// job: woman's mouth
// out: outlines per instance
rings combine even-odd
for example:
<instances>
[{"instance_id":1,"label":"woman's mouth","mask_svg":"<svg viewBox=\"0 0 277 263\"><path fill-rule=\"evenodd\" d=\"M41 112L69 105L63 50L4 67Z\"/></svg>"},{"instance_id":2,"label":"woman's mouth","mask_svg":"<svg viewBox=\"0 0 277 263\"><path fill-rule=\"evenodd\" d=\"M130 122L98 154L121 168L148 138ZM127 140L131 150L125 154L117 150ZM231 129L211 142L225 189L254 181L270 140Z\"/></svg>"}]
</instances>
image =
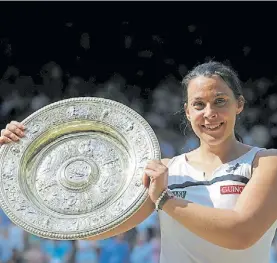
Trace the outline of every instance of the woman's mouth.
<instances>
[{"instance_id":1,"label":"woman's mouth","mask_svg":"<svg viewBox=\"0 0 277 263\"><path fill-rule=\"evenodd\" d=\"M201 127L209 131L215 131L220 129L220 127L225 123L223 122L219 122L221 123L213 124L209 124L201 125Z\"/></svg>"}]
</instances>

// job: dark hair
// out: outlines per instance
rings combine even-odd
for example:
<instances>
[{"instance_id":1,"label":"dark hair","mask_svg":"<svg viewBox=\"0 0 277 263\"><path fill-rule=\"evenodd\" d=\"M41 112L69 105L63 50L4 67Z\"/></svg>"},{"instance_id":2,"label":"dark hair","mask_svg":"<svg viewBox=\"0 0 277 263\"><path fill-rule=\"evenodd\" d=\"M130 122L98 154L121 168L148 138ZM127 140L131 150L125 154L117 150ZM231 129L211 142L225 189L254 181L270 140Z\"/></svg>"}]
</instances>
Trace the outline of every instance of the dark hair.
<instances>
[{"instance_id":1,"label":"dark hair","mask_svg":"<svg viewBox=\"0 0 277 263\"><path fill-rule=\"evenodd\" d=\"M184 100L186 104L187 102L187 89L190 81L195 78L201 76L210 77L216 75L222 78L233 92L234 95L237 100L242 99L244 100L241 83L238 77L238 75L231 67L219 62L213 61L211 61L198 65L189 72L184 78L182 82L182 85L184 89ZM241 142L243 141L240 135L235 131L235 136L237 140Z\"/></svg>"}]
</instances>

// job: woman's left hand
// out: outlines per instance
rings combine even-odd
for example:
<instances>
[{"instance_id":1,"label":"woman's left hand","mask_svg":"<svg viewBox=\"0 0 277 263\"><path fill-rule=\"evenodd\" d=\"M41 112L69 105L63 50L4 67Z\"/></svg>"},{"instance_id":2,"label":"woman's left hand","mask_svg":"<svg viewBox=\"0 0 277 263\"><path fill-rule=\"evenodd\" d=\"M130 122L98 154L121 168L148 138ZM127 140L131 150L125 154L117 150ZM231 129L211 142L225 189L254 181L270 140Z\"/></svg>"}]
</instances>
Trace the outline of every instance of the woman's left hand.
<instances>
[{"instance_id":1,"label":"woman's left hand","mask_svg":"<svg viewBox=\"0 0 277 263\"><path fill-rule=\"evenodd\" d=\"M165 189L167 189L168 183L168 168L159 160L152 160L150 161L149 161L145 168L145 175L149 177L150 178L150 182L148 187L149 189L148 193L152 201L155 203Z\"/></svg>"}]
</instances>

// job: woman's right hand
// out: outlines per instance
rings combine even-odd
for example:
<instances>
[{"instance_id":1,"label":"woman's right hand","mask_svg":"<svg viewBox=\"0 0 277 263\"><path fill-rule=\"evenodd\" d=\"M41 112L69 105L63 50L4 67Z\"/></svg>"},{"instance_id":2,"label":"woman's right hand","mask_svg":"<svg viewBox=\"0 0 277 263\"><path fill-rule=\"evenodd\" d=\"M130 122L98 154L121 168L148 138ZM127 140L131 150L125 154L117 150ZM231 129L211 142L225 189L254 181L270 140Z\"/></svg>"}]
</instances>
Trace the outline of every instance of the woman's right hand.
<instances>
[{"instance_id":1,"label":"woman's right hand","mask_svg":"<svg viewBox=\"0 0 277 263\"><path fill-rule=\"evenodd\" d=\"M25 129L24 125L19 122L15 121L11 121L10 123L6 125L6 128L1 130L0 145L1 145L14 141L14 142L19 140L20 138L24 137L24 129Z\"/></svg>"}]
</instances>

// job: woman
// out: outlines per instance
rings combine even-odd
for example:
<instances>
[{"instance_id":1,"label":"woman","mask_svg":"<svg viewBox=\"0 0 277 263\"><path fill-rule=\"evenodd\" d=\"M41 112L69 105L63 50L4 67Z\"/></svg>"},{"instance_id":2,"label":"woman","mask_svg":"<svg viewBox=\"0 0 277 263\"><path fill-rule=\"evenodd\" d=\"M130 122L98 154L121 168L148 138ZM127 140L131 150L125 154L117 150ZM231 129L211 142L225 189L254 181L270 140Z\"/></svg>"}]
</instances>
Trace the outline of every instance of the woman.
<instances>
[{"instance_id":1,"label":"woman","mask_svg":"<svg viewBox=\"0 0 277 263\"><path fill-rule=\"evenodd\" d=\"M185 91L185 110L186 116L193 130L200 140L200 146L192 151L175 157L171 159L153 160L147 164L143 178L143 182L149 190L149 197L141 209L122 225L93 239L101 239L110 237L126 231L134 227L145 219L153 212L154 208L158 210L161 227L161 248L160 263L208 263L243 263L247 262L256 263L269 262L269 251L276 227L277 211L277 159L276 150L270 150L254 147L241 143L235 135L235 124L237 116L243 111L244 101L239 80L235 72L230 68L218 62L209 62L195 67L184 79L183 84ZM24 127L20 123L12 121L1 133L0 143L5 143L18 140L23 134Z\"/></svg>"}]
</instances>

